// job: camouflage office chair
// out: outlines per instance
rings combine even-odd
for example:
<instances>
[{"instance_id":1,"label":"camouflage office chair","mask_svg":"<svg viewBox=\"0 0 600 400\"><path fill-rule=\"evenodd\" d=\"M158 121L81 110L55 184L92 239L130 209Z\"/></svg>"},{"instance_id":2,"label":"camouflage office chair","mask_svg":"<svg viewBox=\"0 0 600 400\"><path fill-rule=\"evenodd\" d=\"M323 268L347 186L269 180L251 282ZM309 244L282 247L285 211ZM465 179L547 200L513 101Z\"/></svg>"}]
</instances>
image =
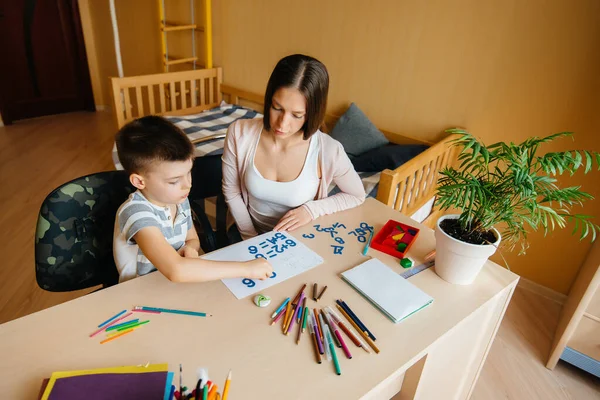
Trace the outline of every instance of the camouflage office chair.
<instances>
[{"instance_id":1,"label":"camouflage office chair","mask_svg":"<svg viewBox=\"0 0 600 400\"><path fill-rule=\"evenodd\" d=\"M38 218L35 240L35 259L37 284L43 289L54 292L71 291L100 285L107 287L118 283L118 276L112 252L114 221L119 207L135 189L130 183L127 173L123 171L108 171L94 174L78 178L62 185L49 194L42 204Z\"/></svg>"}]
</instances>

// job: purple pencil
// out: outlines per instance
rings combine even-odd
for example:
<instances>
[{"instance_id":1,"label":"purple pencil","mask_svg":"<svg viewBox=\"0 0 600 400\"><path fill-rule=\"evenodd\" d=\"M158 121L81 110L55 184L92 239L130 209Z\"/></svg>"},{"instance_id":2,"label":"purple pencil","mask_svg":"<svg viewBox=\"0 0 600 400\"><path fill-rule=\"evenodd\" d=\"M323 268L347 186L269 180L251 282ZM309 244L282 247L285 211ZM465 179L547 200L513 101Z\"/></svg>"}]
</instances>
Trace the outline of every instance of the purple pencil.
<instances>
[{"instance_id":1,"label":"purple pencil","mask_svg":"<svg viewBox=\"0 0 600 400\"><path fill-rule=\"evenodd\" d=\"M288 327L286 334L287 335L291 332L292 328L293 325L297 318L298 314L302 308L301 306L305 295L302 291L296 307L294 315L293 315Z\"/></svg>"},{"instance_id":2,"label":"purple pencil","mask_svg":"<svg viewBox=\"0 0 600 400\"><path fill-rule=\"evenodd\" d=\"M324 354L324 350L323 345L320 338L319 334L315 334L319 351L320 355ZM314 328L315 332L318 332L318 325L316 321L316 319L314 315L311 314L310 313L313 326L313 330Z\"/></svg>"}]
</instances>

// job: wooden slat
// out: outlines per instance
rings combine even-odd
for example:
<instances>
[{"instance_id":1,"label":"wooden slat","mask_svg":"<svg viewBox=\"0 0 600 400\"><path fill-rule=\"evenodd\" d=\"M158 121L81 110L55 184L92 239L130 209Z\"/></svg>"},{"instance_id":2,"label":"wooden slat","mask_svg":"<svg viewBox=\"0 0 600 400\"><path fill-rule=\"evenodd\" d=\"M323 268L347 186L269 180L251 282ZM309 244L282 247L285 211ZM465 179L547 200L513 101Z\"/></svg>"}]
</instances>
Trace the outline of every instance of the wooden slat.
<instances>
[{"instance_id":1,"label":"wooden slat","mask_svg":"<svg viewBox=\"0 0 600 400\"><path fill-rule=\"evenodd\" d=\"M159 85L159 89L160 105L160 113L164 113L167 111L165 103L165 96L164 83L161 82Z\"/></svg>"},{"instance_id":2,"label":"wooden slat","mask_svg":"<svg viewBox=\"0 0 600 400\"><path fill-rule=\"evenodd\" d=\"M200 85L199 92L199 105L201 106L206 104L205 97L205 79L203 78L202 77L199 81Z\"/></svg>"},{"instance_id":3,"label":"wooden slat","mask_svg":"<svg viewBox=\"0 0 600 400\"><path fill-rule=\"evenodd\" d=\"M214 103L215 103L214 84L214 80L211 76L211 78L209 78L209 91L208 102L209 104Z\"/></svg>"},{"instance_id":4,"label":"wooden slat","mask_svg":"<svg viewBox=\"0 0 600 400\"><path fill-rule=\"evenodd\" d=\"M154 85L148 85L150 86L146 86L148 93L149 106L150 114L153 115L155 114L155 110L154 89Z\"/></svg>"},{"instance_id":5,"label":"wooden slat","mask_svg":"<svg viewBox=\"0 0 600 400\"><path fill-rule=\"evenodd\" d=\"M198 29L196 24L192 24L182 25L172 23L168 23L166 24L161 24L161 31L166 32L178 31L185 30Z\"/></svg>"},{"instance_id":6,"label":"wooden slat","mask_svg":"<svg viewBox=\"0 0 600 400\"><path fill-rule=\"evenodd\" d=\"M173 65L187 63L195 61L197 61L198 57L177 58L171 58L170 56L168 61L165 60L164 63L166 65Z\"/></svg>"},{"instance_id":7,"label":"wooden slat","mask_svg":"<svg viewBox=\"0 0 600 400\"><path fill-rule=\"evenodd\" d=\"M126 122L128 122L132 119L131 110L131 105L129 92L129 88L124 88L123 91L124 96L124 100L125 118Z\"/></svg>"},{"instance_id":8,"label":"wooden slat","mask_svg":"<svg viewBox=\"0 0 600 400\"><path fill-rule=\"evenodd\" d=\"M142 94L141 86L137 86L135 89L136 96L137 112L137 118L141 117L145 115L144 110Z\"/></svg>"},{"instance_id":9,"label":"wooden slat","mask_svg":"<svg viewBox=\"0 0 600 400\"><path fill-rule=\"evenodd\" d=\"M181 108L183 109L187 108L187 104L186 85L186 81L182 80L181 82L180 80L180 84L181 104Z\"/></svg>"},{"instance_id":10,"label":"wooden slat","mask_svg":"<svg viewBox=\"0 0 600 400\"><path fill-rule=\"evenodd\" d=\"M124 110L122 99L122 91L119 85L118 78L111 78L111 83L113 98L113 106L115 122L118 130L125 124Z\"/></svg>"},{"instance_id":11,"label":"wooden slat","mask_svg":"<svg viewBox=\"0 0 600 400\"><path fill-rule=\"evenodd\" d=\"M410 179L406 178L405 179L401 181L397 187L398 191L395 194L395 199L394 203L393 208L397 210L402 210L400 209L406 205L403 203L404 195L407 189L408 181ZM392 187L391 189L395 191L396 187Z\"/></svg>"},{"instance_id":12,"label":"wooden slat","mask_svg":"<svg viewBox=\"0 0 600 400\"><path fill-rule=\"evenodd\" d=\"M169 82L170 94L170 103L171 107L170 111L172 112L176 110L177 110L176 103L175 85L175 81L171 81L173 82Z\"/></svg>"},{"instance_id":13,"label":"wooden slat","mask_svg":"<svg viewBox=\"0 0 600 400\"><path fill-rule=\"evenodd\" d=\"M217 89L216 93L217 99L216 100L217 103L221 103L222 101L222 93L220 89L222 85L222 70L220 69L217 70L217 75L216 79L217 83Z\"/></svg>"},{"instance_id":14,"label":"wooden slat","mask_svg":"<svg viewBox=\"0 0 600 400\"><path fill-rule=\"evenodd\" d=\"M197 103L196 81L195 78L194 80L193 78L190 82L190 93L191 107L196 107Z\"/></svg>"}]
</instances>

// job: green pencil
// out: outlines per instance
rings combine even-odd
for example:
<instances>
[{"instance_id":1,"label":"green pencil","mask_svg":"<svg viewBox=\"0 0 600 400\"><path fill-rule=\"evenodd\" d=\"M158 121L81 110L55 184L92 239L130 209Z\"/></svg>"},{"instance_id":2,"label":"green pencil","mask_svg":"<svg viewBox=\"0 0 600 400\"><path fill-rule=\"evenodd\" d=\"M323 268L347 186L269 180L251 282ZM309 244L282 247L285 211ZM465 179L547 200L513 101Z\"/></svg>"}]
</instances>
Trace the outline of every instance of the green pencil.
<instances>
[{"instance_id":1,"label":"green pencil","mask_svg":"<svg viewBox=\"0 0 600 400\"><path fill-rule=\"evenodd\" d=\"M329 345L330 351L332 354L332 356L335 368L337 375L341 375L341 370L337 355L335 351L335 347L329 330L326 326L325 332L327 336L327 340Z\"/></svg>"},{"instance_id":2,"label":"green pencil","mask_svg":"<svg viewBox=\"0 0 600 400\"><path fill-rule=\"evenodd\" d=\"M128 325L117 329L117 331L120 331L133 328L150 322L150 320L146 320L144 321L143 321Z\"/></svg>"},{"instance_id":3,"label":"green pencil","mask_svg":"<svg viewBox=\"0 0 600 400\"><path fill-rule=\"evenodd\" d=\"M307 324L307 314L309 313L309 309L306 305L303 315L302 330L303 333L305 331Z\"/></svg>"}]
</instances>

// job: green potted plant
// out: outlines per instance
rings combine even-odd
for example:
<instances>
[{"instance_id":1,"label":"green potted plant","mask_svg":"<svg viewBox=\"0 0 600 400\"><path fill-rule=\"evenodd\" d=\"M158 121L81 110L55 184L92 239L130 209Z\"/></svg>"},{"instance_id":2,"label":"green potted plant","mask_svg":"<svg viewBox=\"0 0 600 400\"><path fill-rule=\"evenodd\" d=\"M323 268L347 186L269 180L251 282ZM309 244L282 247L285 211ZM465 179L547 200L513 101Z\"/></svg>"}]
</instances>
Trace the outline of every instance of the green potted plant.
<instances>
[{"instance_id":1,"label":"green potted plant","mask_svg":"<svg viewBox=\"0 0 600 400\"><path fill-rule=\"evenodd\" d=\"M556 176L566 173L572 175L581 168L587 174L595 164L600 166L600 154L584 150L555 152L539 154L540 146L560 138L573 136L572 132L563 132L541 138L532 137L519 144L500 142L487 146L463 129L450 129L445 132L458 135L453 144L461 148L458 158L459 166L447 168L439 173L436 203L441 211L459 210L460 214L442 216L437 222L436 237L436 273L446 281L458 284L471 284L487 260L497 249L502 239L502 245L512 251L518 244L522 255L527 249L527 229L537 230L541 228L546 233L556 228L564 228L569 221L575 222L575 232L580 230L581 240L590 234L593 241L600 227L591 221L591 216L571 213L572 206L581 204L594 196L581 190L579 186L561 188L557 184Z\"/></svg>"}]
</instances>

